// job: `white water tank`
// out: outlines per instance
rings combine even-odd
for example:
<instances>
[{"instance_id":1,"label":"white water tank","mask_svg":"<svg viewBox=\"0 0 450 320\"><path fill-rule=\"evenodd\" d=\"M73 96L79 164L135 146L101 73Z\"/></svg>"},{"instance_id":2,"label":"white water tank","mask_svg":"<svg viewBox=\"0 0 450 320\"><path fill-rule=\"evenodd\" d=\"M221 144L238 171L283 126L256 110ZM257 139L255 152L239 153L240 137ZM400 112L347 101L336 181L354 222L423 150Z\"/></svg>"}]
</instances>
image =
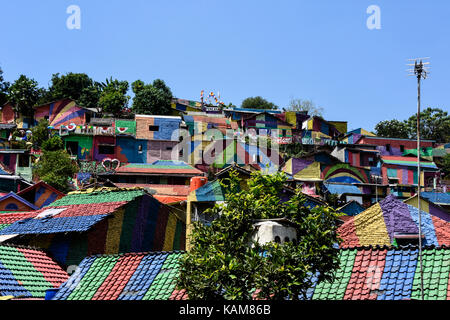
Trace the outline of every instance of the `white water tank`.
<instances>
[{"instance_id":1,"label":"white water tank","mask_svg":"<svg viewBox=\"0 0 450 320\"><path fill-rule=\"evenodd\" d=\"M268 242L276 242L280 243L293 242L295 245L297 242L297 232L294 227L293 223L286 219L265 219L255 221L253 225L256 229L253 235L252 234L252 239L262 245Z\"/></svg>"}]
</instances>

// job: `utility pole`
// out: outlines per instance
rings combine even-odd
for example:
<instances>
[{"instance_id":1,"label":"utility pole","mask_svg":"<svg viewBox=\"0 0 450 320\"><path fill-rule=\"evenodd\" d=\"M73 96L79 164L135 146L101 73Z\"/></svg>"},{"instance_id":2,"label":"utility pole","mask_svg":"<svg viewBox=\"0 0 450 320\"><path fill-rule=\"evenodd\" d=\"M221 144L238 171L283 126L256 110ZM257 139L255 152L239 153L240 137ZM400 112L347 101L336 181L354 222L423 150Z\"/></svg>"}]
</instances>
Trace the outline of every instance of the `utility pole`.
<instances>
[{"instance_id":1,"label":"utility pole","mask_svg":"<svg viewBox=\"0 0 450 320\"><path fill-rule=\"evenodd\" d=\"M421 78L426 79L428 74L428 68L429 62L424 62L422 61L430 58L418 58L416 59L409 59L409 61L414 61L414 64L408 64L408 66L414 66L414 69L409 69L410 75L417 77L417 188L418 210L419 232L419 249L420 271L420 280L421 300L424 300L423 283L423 270L422 247L422 233L421 210L421 203L420 192L421 188L420 181L421 174L420 163L420 118L421 96Z\"/></svg>"}]
</instances>

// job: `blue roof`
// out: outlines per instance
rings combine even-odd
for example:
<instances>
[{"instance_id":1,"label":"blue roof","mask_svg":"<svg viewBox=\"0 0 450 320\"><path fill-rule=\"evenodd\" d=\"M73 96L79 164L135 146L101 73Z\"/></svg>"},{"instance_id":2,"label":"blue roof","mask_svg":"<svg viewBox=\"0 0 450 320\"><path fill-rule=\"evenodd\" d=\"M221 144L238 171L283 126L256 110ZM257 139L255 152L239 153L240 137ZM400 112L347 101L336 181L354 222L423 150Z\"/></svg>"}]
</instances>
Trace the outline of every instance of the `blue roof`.
<instances>
[{"instance_id":1,"label":"blue roof","mask_svg":"<svg viewBox=\"0 0 450 320\"><path fill-rule=\"evenodd\" d=\"M340 195L345 194L362 194L361 190L357 187L353 185L335 184L324 184L325 186L331 194L336 194Z\"/></svg>"},{"instance_id":2,"label":"blue roof","mask_svg":"<svg viewBox=\"0 0 450 320\"><path fill-rule=\"evenodd\" d=\"M18 221L0 230L0 235L19 234L48 234L66 232L80 232L89 230L92 226L108 216L104 214L102 215L81 216L63 217L59 217L36 219L31 218Z\"/></svg>"},{"instance_id":3,"label":"blue roof","mask_svg":"<svg viewBox=\"0 0 450 320\"><path fill-rule=\"evenodd\" d=\"M450 194L448 193L427 192L426 192L421 192L421 196L429 201L437 204L441 204L450 205Z\"/></svg>"}]
</instances>

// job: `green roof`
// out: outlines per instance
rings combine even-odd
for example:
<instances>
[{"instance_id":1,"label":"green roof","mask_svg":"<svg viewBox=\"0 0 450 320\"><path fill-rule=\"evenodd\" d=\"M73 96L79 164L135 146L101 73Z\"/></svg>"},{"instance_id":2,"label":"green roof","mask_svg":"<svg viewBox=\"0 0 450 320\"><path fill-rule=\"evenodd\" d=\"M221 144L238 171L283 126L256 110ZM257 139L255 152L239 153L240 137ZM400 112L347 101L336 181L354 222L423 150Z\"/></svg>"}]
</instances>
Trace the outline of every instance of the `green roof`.
<instances>
[{"instance_id":1,"label":"green roof","mask_svg":"<svg viewBox=\"0 0 450 320\"><path fill-rule=\"evenodd\" d=\"M90 192L76 192L69 194L62 198L51 203L48 207L57 206L76 205L80 204L101 203L119 202L126 201L126 202L131 201L145 193L145 191L137 189L133 190L116 189L110 188L106 188Z\"/></svg>"}]
</instances>

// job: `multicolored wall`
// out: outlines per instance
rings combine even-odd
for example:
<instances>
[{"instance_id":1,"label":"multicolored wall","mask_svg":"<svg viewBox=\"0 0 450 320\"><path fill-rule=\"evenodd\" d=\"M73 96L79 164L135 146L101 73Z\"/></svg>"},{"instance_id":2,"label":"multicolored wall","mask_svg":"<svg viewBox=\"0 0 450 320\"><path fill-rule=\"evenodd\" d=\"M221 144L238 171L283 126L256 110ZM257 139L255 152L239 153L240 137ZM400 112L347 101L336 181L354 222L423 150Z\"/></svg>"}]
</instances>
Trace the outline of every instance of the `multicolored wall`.
<instances>
[{"instance_id":1,"label":"multicolored wall","mask_svg":"<svg viewBox=\"0 0 450 320\"><path fill-rule=\"evenodd\" d=\"M181 117L173 116L161 116L139 115L135 115L136 127L136 139L157 140L178 141L179 135L178 129L180 128L181 121Z\"/></svg>"},{"instance_id":2,"label":"multicolored wall","mask_svg":"<svg viewBox=\"0 0 450 320\"><path fill-rule=\"evenodd\" d=\"M361 168L357 168L352 166L348 164L337 164L335 165L327 166L323 168L322 172L322 176L323 180L329 182L352 183L369 183L369 175L367 170Z\"/></svg>"},{"instance_id":3,"label":"multicolored wall","mask_svg":"<svg viewBox=\"0 0 450 320\"><path fill-rule=\"evenodd\" d=\"M62 125L68 126L72 124L79 125L84 125L86 122L86 113L89 111L77 105L75 101L70 99L64 99L52 103L36 107L35 112L34 118L36 123L42 119L47 118L51 126L58 128Z\"/></svg>"},{"instance_id":4,"label":"multicolored wall","mask_svg":"<svg viewBox=\"0 0 450 320\"><path fill-rule=\"evenodd\" d=\"M185 250L185 226L181 219L170 212L168 208L149 195L144 195L128 203L120 209L113 213L111 217L101 221L88 231L80 233L71 232L66 234L62 233L43 235L35 235L27 237L29 245L46 249L61 266L67 267L71 265L77 265L87 256L97 254L113 254L131 252Z\"/></svg>"},{"instance_id":5,"label":"multicolored wall","mask_svg":"<svg viewBox=\"0 0 450 320\"><path fill-rule=\"evenodd\" d=\"M371 136L372 137L364 136L354 143L360 144L364 144L377 145L377 148L380 152L381 156L403 156L404 151L412 149L417 149L417 141L414 140L404 139L386 138ZM433 141L427 140L421 140L421 148L433 148Z\"/></svg>"}]
</instances>

